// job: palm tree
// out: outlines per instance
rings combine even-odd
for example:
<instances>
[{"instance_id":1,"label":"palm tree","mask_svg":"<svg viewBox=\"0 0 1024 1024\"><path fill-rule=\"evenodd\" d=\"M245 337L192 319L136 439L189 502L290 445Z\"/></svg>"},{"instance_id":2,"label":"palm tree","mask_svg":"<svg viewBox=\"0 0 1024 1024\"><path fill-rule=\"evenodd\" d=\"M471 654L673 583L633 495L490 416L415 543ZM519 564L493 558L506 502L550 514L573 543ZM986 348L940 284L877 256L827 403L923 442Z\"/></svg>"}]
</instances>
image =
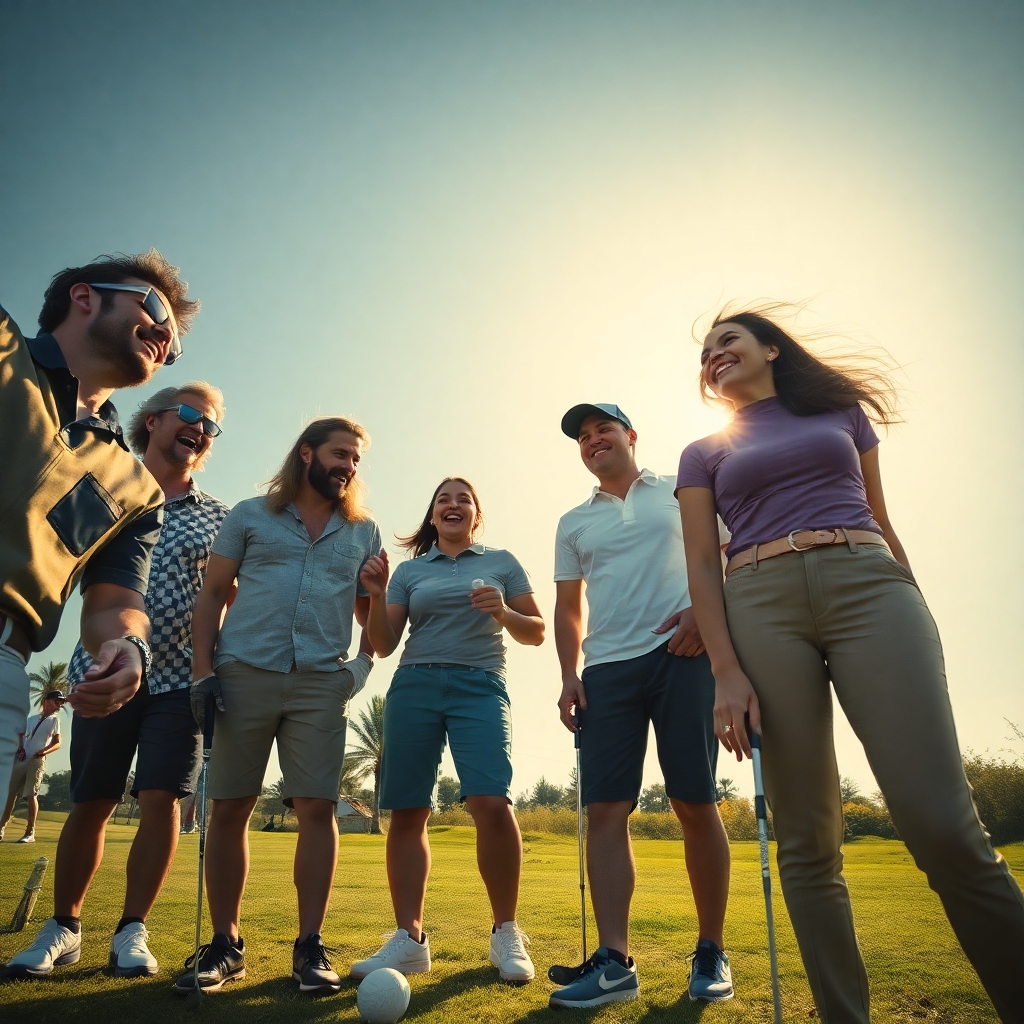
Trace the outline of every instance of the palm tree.
<instances>
[{"instance_id":1,"label":"palm tree","mask_svg":"<svg viewBox=\"0 0 1024 1024\"><path fill-rule=\"evenodd\" d=\"M720 778L717 783L716 788L716 798L717 802L730 801L736 798L737 794L737 788L732 780L728 778Z\"/></svg>"},{"instance_id":2,"label":"palm tree","mask_svg":"<svg viewBox=\"0 0 1024 1024\"><path fill-rule=\"evenodd\" d=\"M371 833L380 835L379 803L381 763L383 746L385 698L380 695L373 695L370 700L369 708L360 712L359 720L351 723L350 727L361 743L350 750L346 760L353 759L353 763L362 766L364 778L372 773L374 778Z\"/></svg>"},{"instance_id":3,"label":"palm tree","mask_svg":"<svg viewBox=\"0 0 1024 1024\"><path fill-rule=\"evenodd\" d=\"M59 662L50 662L37 670L29 673L31 684L30 692L33 705L37 707L41 707L43 696L55 688L66 692L67 682L67 663Z\"/></svg>"},{"instance_id":4,"label":"palm tree","mask_svg":"<svg viewBox=\"0 0 1024 1024\"><path fill-rule=\"evenodd\" d=\"M339 782L339 792L344 795L355 795L361 787L361 783L373 772L370 764L357 755L349 751L345 756Z\"/></svg>"}]
</instances>

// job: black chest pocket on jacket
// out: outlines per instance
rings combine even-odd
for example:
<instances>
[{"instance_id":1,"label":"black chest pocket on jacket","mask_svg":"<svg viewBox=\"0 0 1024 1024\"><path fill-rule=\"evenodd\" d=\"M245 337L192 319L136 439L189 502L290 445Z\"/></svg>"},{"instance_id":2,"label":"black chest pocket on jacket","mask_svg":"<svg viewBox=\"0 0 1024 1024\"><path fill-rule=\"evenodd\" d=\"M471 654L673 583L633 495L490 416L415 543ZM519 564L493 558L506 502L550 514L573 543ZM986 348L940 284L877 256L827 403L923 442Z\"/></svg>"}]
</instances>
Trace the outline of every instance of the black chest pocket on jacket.
<instances>
[{"instance_id":1,"label":"black chest pocket on jacket","mask_svg":"<svg viewBox=\"0 0 1024 1024\"><path fill-rule=\"evenodd\" d=\"M124 510L101 485L92 474L88 473L62 498L56 503L47 516L48 521L64 544L73 555L80 557L104 537L123 515Z\"/></svg>"}]
</instances>

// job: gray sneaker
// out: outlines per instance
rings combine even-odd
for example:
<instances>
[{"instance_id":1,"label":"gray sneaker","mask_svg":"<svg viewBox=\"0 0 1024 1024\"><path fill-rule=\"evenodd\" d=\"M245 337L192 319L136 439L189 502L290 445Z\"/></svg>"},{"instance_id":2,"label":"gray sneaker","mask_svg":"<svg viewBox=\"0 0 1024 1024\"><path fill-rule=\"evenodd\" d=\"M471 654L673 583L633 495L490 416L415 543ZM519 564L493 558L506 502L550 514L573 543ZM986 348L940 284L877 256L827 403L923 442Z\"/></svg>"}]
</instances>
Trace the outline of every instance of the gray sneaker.
<instances>
[{"instance_id":1,"label":"gray sneaker","mask_svg":"<svg viewBox=\"0 0 1024 1024\"><path fill-rule=\"evenodd\" d=\"M549 1007L589 1008L617 1001L630 1001L638 998L640 989L635 962L630 957L625 967L609 955L607 947L600 947L586 963L580 976L569 985L555 990L549 997Z\"/></svg>"},{"instance_id":2,"label":"gray sneaker","mask_svg":"<svg viewBox=\"0 0 1024 1024\"><path fill-rule=\"evenodd\" d=\"M729 962L725 953L711 939L700 939L691 958L691 971L688 992L690 1001L718 1002L733 998L734 993Z\"/></svg>"},{"instance_id":3,"label":"gray sneaker","mask_svg":"<svg viewBox=\"0 0 1024 1024\"><path fill-rule=\"evenodd\" d=\"M81 933L74 933L51 918L44 923L32 945L15 955L0 970L0 975L7 977L37 978L50 975L54 967L76 963L80 959L82 942Z\"/></svg>"}]
</instances>

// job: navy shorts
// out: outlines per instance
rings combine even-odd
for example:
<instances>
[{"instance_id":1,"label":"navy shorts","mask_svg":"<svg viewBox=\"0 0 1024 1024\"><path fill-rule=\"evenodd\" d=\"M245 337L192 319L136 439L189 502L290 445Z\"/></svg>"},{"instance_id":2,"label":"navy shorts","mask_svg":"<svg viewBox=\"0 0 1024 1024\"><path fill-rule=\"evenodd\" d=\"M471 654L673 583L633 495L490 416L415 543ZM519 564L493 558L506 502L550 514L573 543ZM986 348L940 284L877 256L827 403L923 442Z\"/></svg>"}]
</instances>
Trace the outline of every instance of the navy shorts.
<instances>
[{"instance_id":1,"label":"navy shorts","mask_svg":"<svg viewBox=\"0 0 1024 1024\"><path fill-rule=\"evenodd\" d=\"M639 801L650 722L653 723L667 796L688 803L715 803L716 795L715 777L718 749L713 724L715 682L706 653L693 658L669 654L666 643L638 658L587 667L582 675L588 707L581 720L582 802Z\"/></svg>"},{"instance_id":2,"label":"navy shorts","mask_svg":"<svg viewBox=\"0 0 1024 1024\"><path fill-rule=\"evenodd\" d=\"M387 809L434 807L433 794L447 737L460 782L460 799L481 795L502 796L511 803L512 764L511 759L512 733L510 703L502 677L494 671L460 665L417 664L400 666L394 675L385 703L380 806Z\"/></svg>"},{"instance_id":3,"label":"navy shorts","mask_svg":"<svg viewBox=\"0 0 1024 1024\"><path fill-rule=\"evenodd\" d=\"M133 757L139 751L131 793L135 798L141 790L156 789L168 791L181 798L194 793L201 759L201 733L192 715L188 687L152 696L143 685L128 703L117 711L103 718L85 718L73 715L71 746L71 799L76 803L98 800L119 800L123 797Z\"/></svg>"}]
</instances>

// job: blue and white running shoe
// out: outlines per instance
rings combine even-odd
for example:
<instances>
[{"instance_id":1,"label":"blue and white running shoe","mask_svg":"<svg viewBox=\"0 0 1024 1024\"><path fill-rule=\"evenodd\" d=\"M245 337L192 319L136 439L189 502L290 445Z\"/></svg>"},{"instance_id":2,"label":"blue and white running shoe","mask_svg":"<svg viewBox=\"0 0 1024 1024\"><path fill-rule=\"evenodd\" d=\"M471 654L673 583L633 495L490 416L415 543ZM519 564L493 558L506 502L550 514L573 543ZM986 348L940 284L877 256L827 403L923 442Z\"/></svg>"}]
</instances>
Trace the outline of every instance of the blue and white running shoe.
<instances>
[{"instance_id":1,"label":"blue and white running shoe","mask_svg":"<svg viewBox=\"0 0 1024 1024\"><path fill-rule=\"evenodd\" d=\"M688 992L690 1001L718 1002L733 998L734 993L729 962L727 957L714 941L707 939L700 939L692 956L691 971Z\"/></svg>"},{"instance_id":2,"label":"blue and white running shoe","mask_svg":"<svg viewBox=\"0 0 1024 1024\"><path fill-rule=\"evenodd\" d=\"M611 957L606 947L600 947L587 963L586 968L576 981L553 992L549 1000L549 1007L581 1008L592 1007L611 1002L633 1000L639 997L639 984L635 961L630 957L626 968Z\"/></svg>"}]
</instances>

